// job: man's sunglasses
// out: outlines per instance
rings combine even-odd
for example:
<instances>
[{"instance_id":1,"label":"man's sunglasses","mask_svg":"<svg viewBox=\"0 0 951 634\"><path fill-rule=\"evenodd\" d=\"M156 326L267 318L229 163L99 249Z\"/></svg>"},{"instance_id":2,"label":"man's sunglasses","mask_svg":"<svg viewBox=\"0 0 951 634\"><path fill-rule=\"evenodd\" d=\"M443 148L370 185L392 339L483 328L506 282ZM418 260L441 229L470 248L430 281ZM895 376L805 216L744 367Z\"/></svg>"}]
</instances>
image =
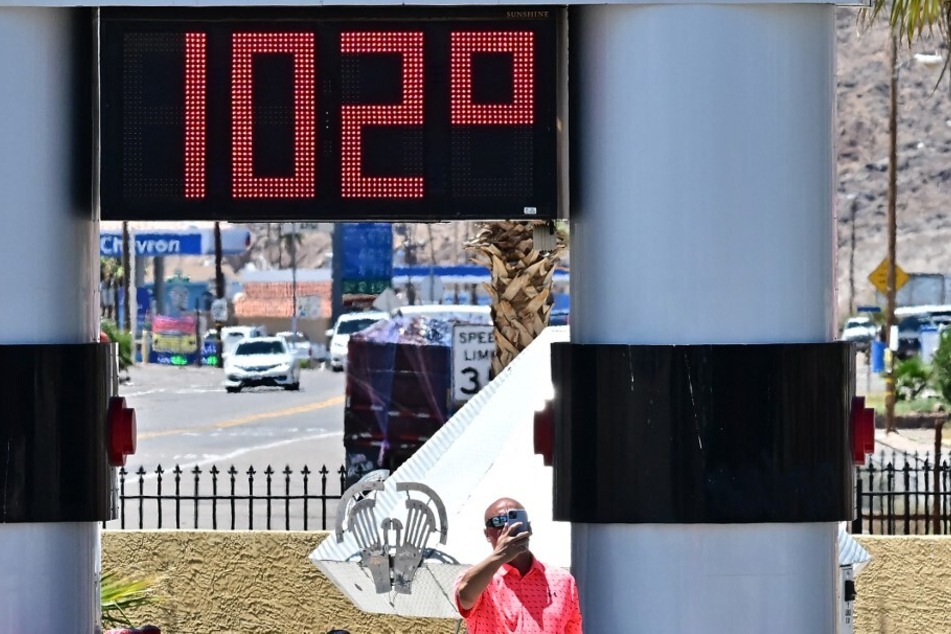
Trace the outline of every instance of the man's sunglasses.
<instances>
[{"instance_id":1,"label":"man's sunglasses","mask_svg":"<svg viewBox=\"0 0 951 634\"><path fill-rule=\"evenodd\" d=\"M485 524L486 528L501 529L508 523L508 516L503 514L492 517L486 520Z\"/></svg>"}]
</instances>

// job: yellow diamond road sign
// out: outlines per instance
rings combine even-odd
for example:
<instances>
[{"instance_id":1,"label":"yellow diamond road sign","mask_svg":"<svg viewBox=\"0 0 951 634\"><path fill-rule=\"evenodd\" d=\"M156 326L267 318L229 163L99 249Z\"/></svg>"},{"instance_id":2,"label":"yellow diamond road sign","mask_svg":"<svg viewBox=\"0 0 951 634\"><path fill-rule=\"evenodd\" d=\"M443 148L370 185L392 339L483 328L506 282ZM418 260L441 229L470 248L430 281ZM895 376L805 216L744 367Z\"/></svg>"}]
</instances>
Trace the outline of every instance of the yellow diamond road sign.
<instances>
[{"instance_id":1,"label":"yellow diamond road sign","mask_svg":"<svg viewBox=\"0 0 951 634\"><path fill-rule=\"evenodd\" d=\"M869 281L885 296L888 292L888 258L882 260L882 261L868 277ZM899 267L896 262L895 267L895 290L897 291L903 287L909 280L908 274Z\"/></svg>"}]
</instances>

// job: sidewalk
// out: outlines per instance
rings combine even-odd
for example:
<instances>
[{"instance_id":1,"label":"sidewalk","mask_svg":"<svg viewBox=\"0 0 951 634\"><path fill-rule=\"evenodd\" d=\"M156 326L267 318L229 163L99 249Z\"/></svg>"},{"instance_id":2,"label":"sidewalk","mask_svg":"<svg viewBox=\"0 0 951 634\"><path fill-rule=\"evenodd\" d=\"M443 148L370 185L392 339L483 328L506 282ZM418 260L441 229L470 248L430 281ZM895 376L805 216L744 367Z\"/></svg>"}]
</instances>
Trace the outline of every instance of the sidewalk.
<instances>
[{"instance_id":1,"label":"sidewalk","mask_svg":"<svg viewBox=\"0 0 951 634\"><path fill-rule=\"evenodd\" d=\"M875 440L876 453L884 450L905 453L934 453L934 430L928 429L904 429L889 433L882 429L876 429ZM945 429L942 439L942 452L951 451L951 431Z\"/></svg>"}]
</instances>

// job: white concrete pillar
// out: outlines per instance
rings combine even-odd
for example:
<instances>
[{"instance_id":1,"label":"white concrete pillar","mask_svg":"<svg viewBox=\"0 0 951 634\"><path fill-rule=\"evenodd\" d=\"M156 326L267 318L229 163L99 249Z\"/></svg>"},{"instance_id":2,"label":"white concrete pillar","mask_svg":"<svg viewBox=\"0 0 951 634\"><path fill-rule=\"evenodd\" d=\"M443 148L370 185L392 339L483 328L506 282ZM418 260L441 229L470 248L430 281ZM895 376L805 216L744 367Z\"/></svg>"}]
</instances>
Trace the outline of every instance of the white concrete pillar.
<instances>
[{"instance_id":1,"label":"white concrete pillar","mask_svg":"<svg viewBox=\"0 0 951 634\"><path fill-rule=\"evenodd\" d=\"M0 291L5 299L0 303L0 344L95 342L98 329L98 222L90 201L91 176L92 149L77 142L73 124L76 113L74 64L92 66L87 52L73 49L77 13L71 9L0 7L0 175L0 207L4 223L0 236ZM0 524L0 632L92 632L98 621L99 529L94 522ZM91 32L89 19L77 26Z\"/></svg>"},{"instance_id":2,"label":"white concrete pillar","mask_svg":"<svg viewBox=\"0 0 951 634\"><path fill-rule=\"evenodd\" d=\"M682 344L822 342L832 340L834 300L834 6L818 4L657 4L574 7L570 19L572 198L572 343ZM835 632L836 524L573 524L573 569L579 581L586 631L660 634L762 632L774 634L822 634Z\"/></svg>"}]
</instances>

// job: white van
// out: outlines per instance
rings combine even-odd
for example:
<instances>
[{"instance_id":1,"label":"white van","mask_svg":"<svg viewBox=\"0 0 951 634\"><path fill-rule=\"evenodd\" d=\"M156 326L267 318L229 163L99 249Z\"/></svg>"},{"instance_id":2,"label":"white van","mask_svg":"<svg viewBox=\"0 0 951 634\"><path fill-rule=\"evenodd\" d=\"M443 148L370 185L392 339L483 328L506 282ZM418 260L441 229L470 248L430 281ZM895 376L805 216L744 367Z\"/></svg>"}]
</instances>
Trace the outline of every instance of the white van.
<instances>
[{"instance_id":1,"label":"white van","mask_svg":"<svg viewBox=\"0 0 951 634\"><path fill-rule=\"evenodd\" d=\"M351 334L358 332L382 320L390 318L387 312L372 311L366 312L347 313L339 316L333 329L327 331L329 342L330 366L333 371L338 372L343 370L346 364L348 352L348 344Z\"/></svg>"},{"instance_id":2,"label":"white van","mask_svg":"<svg viewBox=\"0 0 951 634\"><path fill-rule=\"evenodd\" d=\"M222 358L229 356L239 344L247 338L264 337L268 334L266 328L262 326L232 326L222 328L221 334L222 348Z\"/></svg>"}]
</instances>

